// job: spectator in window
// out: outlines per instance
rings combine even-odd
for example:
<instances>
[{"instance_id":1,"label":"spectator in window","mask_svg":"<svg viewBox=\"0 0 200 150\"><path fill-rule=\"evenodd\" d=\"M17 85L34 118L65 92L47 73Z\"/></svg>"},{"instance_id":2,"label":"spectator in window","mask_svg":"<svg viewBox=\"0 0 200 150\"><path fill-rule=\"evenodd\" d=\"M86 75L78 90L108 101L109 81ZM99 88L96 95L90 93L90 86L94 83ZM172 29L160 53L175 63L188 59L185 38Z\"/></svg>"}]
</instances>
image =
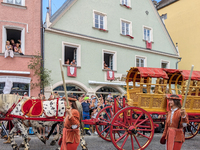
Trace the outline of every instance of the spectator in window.
<instances>
[{"instance_id":1,"label":"spectator in window","mask_svg":"<svg viewBox=\"0 0 200 150\"><path fill-rule=\"evenodd\" d=\"M104 60L104 69L111 70L105 62Z\"/></svg>"},{"instance_id":2,"label":"spectator in window","mask_svg":"<svg viewBox=\"0 0 200 150\"><path fill-rule=\"evenodd\" d=\"M12 57L13 59L14 55L12 48L12 44L11 46L9 41L6 42L5 51L5 58L9 56L9 54L11 58Z\"/></svg>"},{"instance_id":3,"label":"spectator in window","mask_svg":"<svg viewBox=\"0 0 200 150\"><path fill-rule=\"evenodd\" d=\"M12 46L12 47L13 52L16 45L14 40L12 39L11 38L10 43Z\"/></svg>"},{"instance_id":4,"label":"spectator in window","mask_svg":"<svg viewBox=\"0 0 200 150\"><path fill-rule=\"evenodd\" d=\"M74 58L73 61L69 64L72 66L76 66L76 62Z\"/></svg>"},{"instance_id":5,"label":"spectator in window","mask_svg":"<svg viewBox=\"0 0 200 150\"><path fill-rule=\"evenodd\" d=\"M16 43L16 46L14 48L14 52L21 54L19 55L24 55L22 52L20 46L19 48L20 44L18 43Z\"/></svg>"},{"instance_id":6,"label":"spectator in window","mask_svg":"<svg viewBox=\"0 0 200 150\"><path fill-rule=\"evenodd\" d=\"M70 65L70 62L68 58L66 62L65 60L65 64L67 65Z\"/></svg>"}]
</instances>

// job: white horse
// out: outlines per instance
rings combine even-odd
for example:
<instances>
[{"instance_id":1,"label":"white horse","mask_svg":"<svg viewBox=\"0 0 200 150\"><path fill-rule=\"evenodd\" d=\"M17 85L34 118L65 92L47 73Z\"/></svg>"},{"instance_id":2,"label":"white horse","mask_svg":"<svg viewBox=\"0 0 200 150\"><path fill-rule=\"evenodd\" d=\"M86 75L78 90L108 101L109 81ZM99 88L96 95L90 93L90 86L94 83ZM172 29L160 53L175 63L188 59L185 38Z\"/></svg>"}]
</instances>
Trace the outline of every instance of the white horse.
<instances>
[{"instance_id":1,"label":"white horse","mask_svg":"<svg viewBox=\"0 0 200 150\"><path fill-rule=\"evenodd\" d=\"M24 97L16 95L8 94L0 94L0 114L2 118L5 117L5 114L9 117L7 113L13 105L14 104L16 104L15 108L10 112L10 115L15 115L15 117L13 121L14 127L9 134L9 136L11 140L11 145L13 149L14 150L18 150L19 148L15 142L14 139L14 133L18 130L22 131L22 136L25 148L25 150L28 150L30 147L28 141L28 136L26 127L27 127L31 126L35 135L44 143L46 143L46 139L41 135L38 133L37 128L51 126L56 123L58 122L54 121L43 121L29 120L25 120L18 118L19 115L19 117L24 115L22 111L21 112L21 108L24 102L28 99L31 99L28 97ZM58 103L58 111L57 108L57 98L53 100L47 101L43 101L42 103L44 112L42 114L39 118L46 118L46 116L51 117L56 116L56 111L57 113L57 117L63 117L65 114L65 109L64 100L59 98ZM62 131L62 123L60 123L60 128L59 132L54 138L52 142L54 143L58 140L60 135ZM82 107L80 103L81 102L76 101L77 106L81 117L80 121L81 123L82 117ZM86 145L84 141L84 140L83 136L81 142L82 149L87 149ZM27 117L26 114L25 117Z\"/></svg>"}]
</instances>

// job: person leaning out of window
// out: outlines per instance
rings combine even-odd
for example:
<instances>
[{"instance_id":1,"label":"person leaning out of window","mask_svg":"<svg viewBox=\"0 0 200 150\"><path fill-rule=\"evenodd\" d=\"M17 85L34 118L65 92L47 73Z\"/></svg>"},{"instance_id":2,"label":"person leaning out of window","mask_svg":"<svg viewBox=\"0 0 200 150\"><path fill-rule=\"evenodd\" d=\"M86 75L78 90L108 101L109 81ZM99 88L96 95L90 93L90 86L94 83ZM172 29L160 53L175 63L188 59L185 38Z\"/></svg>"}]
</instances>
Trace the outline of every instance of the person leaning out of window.
<instances>
[{"instance_id":1,"label":"person leaning out of window","mask_svg":"<svg viewBox=\"0 0 200 150\"><path fill-rule=\"evenodd\" d=\"M74 58L73 61L69 64L72 66L76 67L77 63L76 65L76 62Z\"/></svg>"},{"instance_id":2,"label":"person leaning out of window","mask_svg":"<svg viewBox=\"0 0 200 150\"><path fill-rule=\"evenodd\" d=\"M19 53L20 55L24 55L21 50L19 42L18 44L17 42L15 48L14 46L14 51L15 53Z\"/></svg>"},{"instance_id":3,"label":"person leaning out of window","mask_svg":"<svg viewBox=\"0 0 200 150\"><path fill-rule=\"evenodd\" d=\"M174 94L170 96L169 101L169 107L172 109L168 112L167 117L165 123L165 128L162 137L160 141L161 144L165 144L167 139L167 150L180 150L185 139L183 131L183 127L186 126L187 126L188 121L188 117L185 111L185 109L181 109L181 104L180 102L181 98L177 95Z\"/></svg>"},{"instance_id":4,"label":"person leaning out of window","mask_svg":"<svg viewBox=\"0 0 200 150\"><path fill-rule=\"evenodd\" d=\"M12 49L12 45L10 45L10 41L6 41L5 52L5 58L9 56L9 54L12 59L14 56L13 50Z\"/></svg>"}]
</instances>

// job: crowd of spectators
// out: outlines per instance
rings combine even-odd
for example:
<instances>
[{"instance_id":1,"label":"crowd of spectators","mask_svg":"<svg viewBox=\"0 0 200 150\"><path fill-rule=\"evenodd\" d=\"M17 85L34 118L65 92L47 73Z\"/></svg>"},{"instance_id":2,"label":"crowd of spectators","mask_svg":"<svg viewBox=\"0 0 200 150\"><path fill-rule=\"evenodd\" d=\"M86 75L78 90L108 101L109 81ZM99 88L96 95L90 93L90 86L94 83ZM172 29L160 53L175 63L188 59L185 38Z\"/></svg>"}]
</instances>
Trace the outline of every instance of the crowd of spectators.
<instances>
[{"instance_id":1,"label":"crowd of spectators","mask_svg":"<svg viewBox=\"0 0 200 150\"><path fill-rule=\"evenodd\" d=\"M19 41L16 43L15 42L12 38L10 41L6 41L5 52L5 58L9 56L12 58L13 58L15 53L16 54L25 55L22 53L21 46L21 40L17 40Z\"/></svg>"}]
</instances>

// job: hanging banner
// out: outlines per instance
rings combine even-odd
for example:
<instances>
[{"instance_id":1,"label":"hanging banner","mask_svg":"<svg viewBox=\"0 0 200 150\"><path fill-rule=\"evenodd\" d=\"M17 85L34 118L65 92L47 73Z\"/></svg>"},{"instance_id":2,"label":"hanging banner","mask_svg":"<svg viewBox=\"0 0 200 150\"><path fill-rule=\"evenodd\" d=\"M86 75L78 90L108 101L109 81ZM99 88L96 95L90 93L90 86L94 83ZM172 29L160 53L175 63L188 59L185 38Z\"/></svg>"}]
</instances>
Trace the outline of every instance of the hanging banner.
<instances>
[{"instance_id":1,"label":"hanging banner","mask_svg":"<svg viewBox=\"0 0 200 150\"><path fill-rule=\"evenodd\" d=\"M114 71L109 70L108 72L107 70L107 80L115 80Z\"/></svg>"},{"instance_id":2,"label":"hanging banner","mask_svg":"<svg viewBox=\"0 0 200 150\"><path fill-rule=\"evenodd\" d=\"M73 66L67 66L67 76L72 77L76 77L77 75L77 68Z\"/></svg>"}]
</instances>

